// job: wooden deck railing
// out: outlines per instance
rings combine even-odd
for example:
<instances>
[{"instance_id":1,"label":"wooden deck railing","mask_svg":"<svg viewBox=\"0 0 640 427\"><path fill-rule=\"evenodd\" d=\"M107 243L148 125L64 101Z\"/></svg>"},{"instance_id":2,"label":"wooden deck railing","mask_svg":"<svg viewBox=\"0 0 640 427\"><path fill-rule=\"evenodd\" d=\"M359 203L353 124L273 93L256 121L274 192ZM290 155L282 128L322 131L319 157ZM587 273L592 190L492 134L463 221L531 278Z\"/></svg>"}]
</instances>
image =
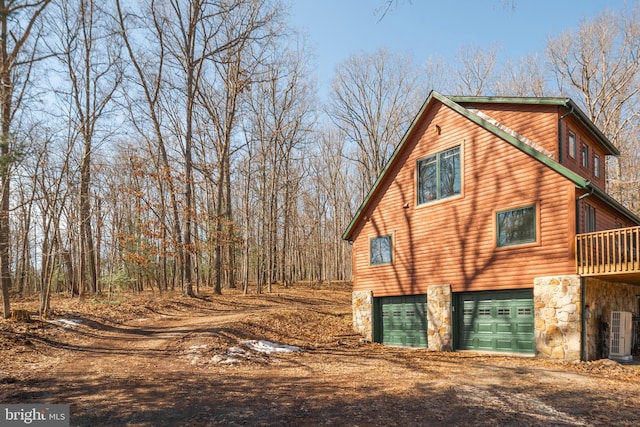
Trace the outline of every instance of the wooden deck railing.
<instances>
[{"instance_id":1,"label":"wooden deck railing","mask_svg":"<svg viewBox=\"0 0 640 427\"><path fill-rule=\"evenodd\" d=\"M630 227L576 235L576 257L577 273L581 275L601 275L640 272L640 227Z\"/></svg>"}]
</instances>

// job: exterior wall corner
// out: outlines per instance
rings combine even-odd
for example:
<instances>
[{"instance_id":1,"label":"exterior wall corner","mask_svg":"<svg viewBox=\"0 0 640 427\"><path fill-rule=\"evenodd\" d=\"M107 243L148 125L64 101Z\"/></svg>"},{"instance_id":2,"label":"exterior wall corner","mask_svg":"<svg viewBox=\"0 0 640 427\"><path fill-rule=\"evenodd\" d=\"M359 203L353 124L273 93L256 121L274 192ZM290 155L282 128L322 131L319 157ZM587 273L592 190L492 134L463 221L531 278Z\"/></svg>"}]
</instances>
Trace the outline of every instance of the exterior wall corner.
<instances>
[{"instance_id":1,"label":"exterior wall corner","mask_svg":"<svg viewBox=\"0 0 640 427\"><path fill-rule=\"evenodd\" d=\"M362 335L365 340L369 341L373 341L373 292L369 290L365 290L361 291L352 291L352 302L353 324L354 331Z\"/></svg>"},{"instance_id":2,"label":"exterior wall corner","mask_svg":"<svg viewBox=\"0 0 640 427\"><path fill-rule=\"evenodd\" d=\"M428 346L429 350L440 351L453 351L452 310L452 296L451 287L448 283L444 285L437 285L429 286L427 292L427 300Z\"/></svg>"},{"instance_id":3,"label":"exterior wall corner","mask_svg":"<svg viewBox=\"0 0 640 427\"><path fill-rule=\"evenodd\" d=\"M535 320L534 331L536 356L540 357L570 361L581 361L582 312L581 279L579 275L567 275L565 276L556 276L538 277L534 279L534 287L533 291Z\"/></svg>"}]
</instances>

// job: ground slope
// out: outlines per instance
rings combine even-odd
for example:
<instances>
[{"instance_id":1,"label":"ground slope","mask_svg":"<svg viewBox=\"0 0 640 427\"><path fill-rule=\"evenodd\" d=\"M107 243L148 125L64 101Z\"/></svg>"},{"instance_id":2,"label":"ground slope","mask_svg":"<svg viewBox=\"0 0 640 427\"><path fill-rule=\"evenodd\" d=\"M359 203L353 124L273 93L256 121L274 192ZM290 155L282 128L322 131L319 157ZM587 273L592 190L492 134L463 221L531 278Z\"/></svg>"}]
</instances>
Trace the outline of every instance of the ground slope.
<instances>
[{"instance_id":1,"label":"ground slope","mask_svg":"<svg viewBox=\"0 0 640 427\"><path fill-rule=\"evenodd\" d=\"M299 285L291 289L276 288L271 294L245 296L234 290L225 290L223 297L204 292L202 298L189 298L174 294L119 295L117 300L83 300L54 297L52 319L43 320L34 315L37 301L20 301L13 306L32 311L32 322L0 321L0 403L70 403L72 426L154 426L389 425L584 426L637 425L640 418L640 371L634 366L625 366L609 361L570 364L530 358L463 353L435 353L424 350L393 348L362 342L351 332L350 287L336 284L312 287Z\"/></svg>"}]
</instances>

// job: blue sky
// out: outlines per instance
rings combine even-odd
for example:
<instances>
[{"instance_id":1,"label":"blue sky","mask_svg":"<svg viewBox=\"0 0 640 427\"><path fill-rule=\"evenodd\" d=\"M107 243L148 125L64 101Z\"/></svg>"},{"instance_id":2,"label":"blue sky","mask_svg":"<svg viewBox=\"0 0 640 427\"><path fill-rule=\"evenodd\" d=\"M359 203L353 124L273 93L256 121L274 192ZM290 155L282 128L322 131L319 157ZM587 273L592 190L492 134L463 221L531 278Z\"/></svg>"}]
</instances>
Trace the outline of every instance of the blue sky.
<instances>
[{"instance_id":1,"label":"blue sky","mask_svg":"<svg viewBox=\"0 0 640 427\"><path fill-rule=\"evenodd\" d=\"M424 63L430 57L440 57L451 61L462 47L481 46L486 48L497 44L501 49L501 58L519 59L523 56L537 52L543 54L548 38L568 29L576 28L582 20L591 18L605 10L620 11L628 4L633 7L633 1L612 0L399 0L397 8L390 10L382 20L376 12L383 4L384 0L287 0L291 7L291 24L307 34L309 44L315 55L319 88L321 95L326 94L336 65L353 54L376 51L380 47L386 47L393 51L412 54L416 63Z\"/></svg>"}]
</instances>

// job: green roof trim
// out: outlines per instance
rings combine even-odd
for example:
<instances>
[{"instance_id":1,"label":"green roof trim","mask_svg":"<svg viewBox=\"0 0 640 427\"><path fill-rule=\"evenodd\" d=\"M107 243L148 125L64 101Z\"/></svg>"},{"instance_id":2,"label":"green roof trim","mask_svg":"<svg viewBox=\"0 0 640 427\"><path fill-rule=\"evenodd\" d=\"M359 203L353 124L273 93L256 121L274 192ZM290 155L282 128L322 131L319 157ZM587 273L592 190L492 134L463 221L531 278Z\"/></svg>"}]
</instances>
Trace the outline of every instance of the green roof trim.
<instances>
[{"instance_id":1,"label":"green roof trim","mask_svg":"<svg viewBox=\"0 0 640 427\"><path fill-rule=\"evenodd\" d=\"M618 154L618 151L602 133L569 98L528 98L506 97L449 97L441 94L436 91L432 91L425 101L398 145L397 145L388 162L370 190L343 234L342 239L349 240L354 227L382 181L386 176L390 167L429 105L436 100L505 141L544 164L574 183L577 187L590 192L601 198L628 218L640 223L640 218L627 209L614 199L603 191L592 185L592 183L544 154L529 146L503 130L470 111L458 103L512 103L546 105L556 105L565 107L591 130L594 134L611 152L610 154Z\"/></svg>"},{"instance_id":2,"label":"green roof trim","mask_svg":"<svg viewBox=\"0 0 640 427\"><path fill-rule=\"evenodd\" d=\"M607 193L599 188L594 186L590 186L590 191L599 198L606 202L609 205L617 210L621 214L637 224L640 225L640 217L632 212L611 196Z\"/></svg>"}]
</instances>

